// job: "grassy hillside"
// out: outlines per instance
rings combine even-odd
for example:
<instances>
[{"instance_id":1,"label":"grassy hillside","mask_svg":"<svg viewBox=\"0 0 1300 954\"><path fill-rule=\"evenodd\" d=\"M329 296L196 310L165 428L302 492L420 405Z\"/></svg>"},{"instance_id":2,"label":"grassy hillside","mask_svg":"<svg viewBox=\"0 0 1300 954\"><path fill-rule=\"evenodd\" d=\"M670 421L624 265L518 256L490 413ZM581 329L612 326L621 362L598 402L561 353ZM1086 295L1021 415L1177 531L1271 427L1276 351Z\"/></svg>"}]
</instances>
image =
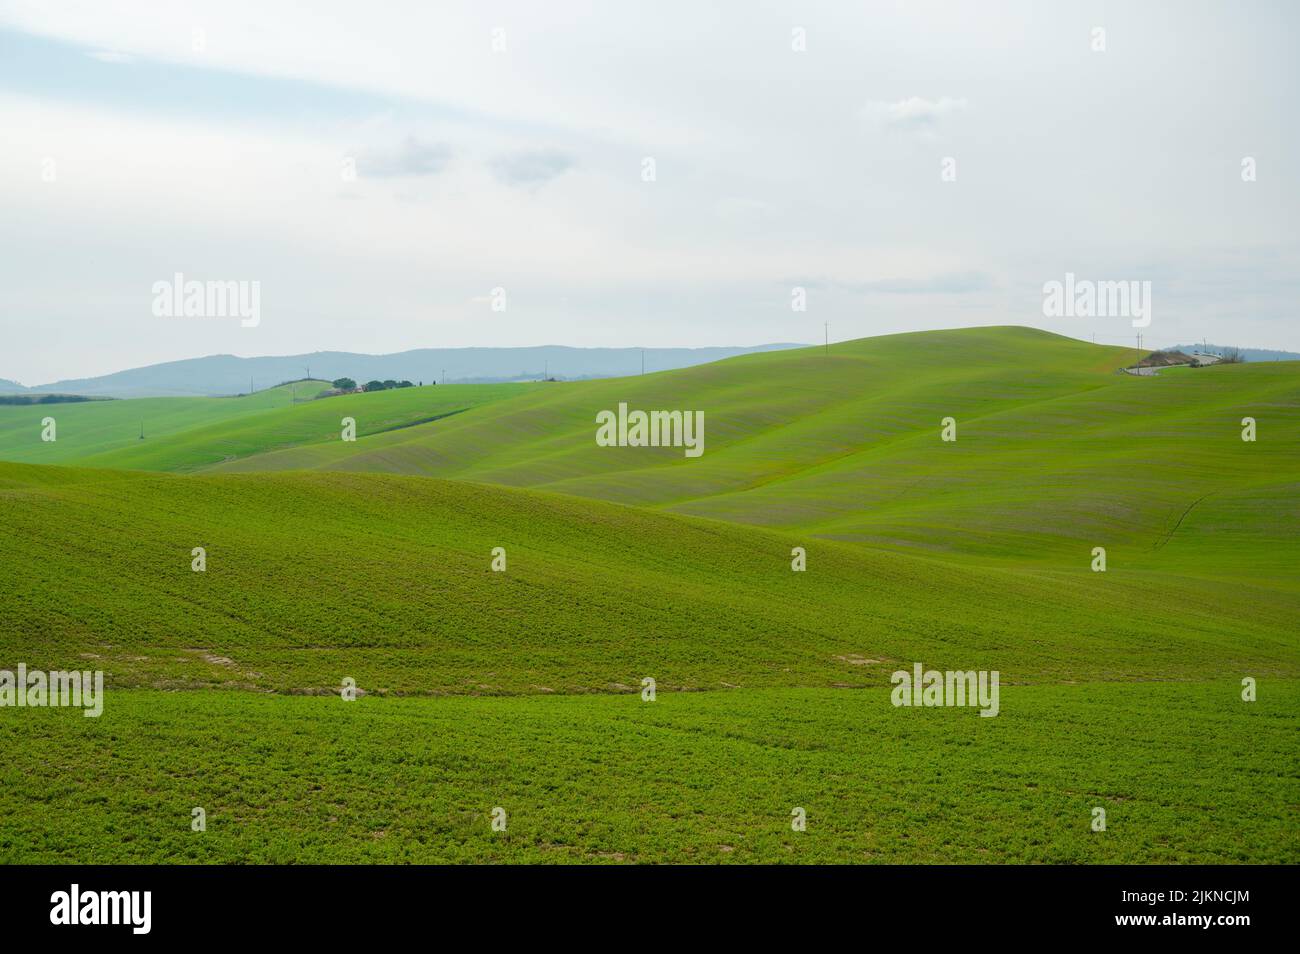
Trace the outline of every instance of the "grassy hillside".
<instances>
[{"instance_id":1,"label":"grassy hillside","mask_svg":"<svg viewBox=\"0 0 1300 954\"><path fill-rule=\"evenodd\" d=\"M828 463L863 447L907 436L921 428L937 436L941 416L973 417L1106 385L1129 352L1090 345L1032 330L999 328L889 336L834 345L828 357L820 348L745 356L687 370L630 378L554 385L528 399L488 408L445 426L384 435L347 447L315 447L260 457L231 467L240 471L316 467L464 477L514 485L554 485L568 491L638 503L662 504L748 486ZM701 458L687 461L679 448L598 448L594 441L596 412L616 408L621 400L633 407L702 410L706 416L706 451Z\"/></svg>"},{"instance_id":2,"label":"grassy hillside","mask_svg":"<svg viewBox=\"0 0 1300 954\"><path fill-rule=\"evenodd\" d=\"M1300 365L1265 364L1172 370L1148 379L1113 373L1134 355L1031 330L996 328L894 336L836 344L828 357L818 349L749 356L681 372L553 387L425 427L380 434L352 444L326 443L243 458L219 469L249 471L309 468L422 474L533 487L793 530L870 545L1014 560L1079 561L1101 545L1128 567L1172 564L1214 577L1289 578L1300 551ZM622 401L634 407L704 410L706 453L693 461L674 448L608 448L594 444L595 414ZM1240 421L1250 415L1259 423L1256 442L1242 442ZM947 416L957 420L957 442L940 441L940 421ZM1217 538L1205 555L1188 541L1210 532Z\"/></svg>"},{"instance_id":3,"label":"grassy hillside","mask_svg":"<svg viewBox=\"0 0 1300 954\"><path fill-rule=\"evenodd\" d=\"M245 456L303 444L340 440L342 417L355 418L357 438L444 418L482 404L526 392L537 385L451 385L401 389L312 400L329 382L302 382L236 398L155 398L60 405L56 409L0 407L0 459L33 463L75 463L98 466L183 472ZM57 442L41 442L41 419L48 415L57 419ZM138 436L143 422L145 438Z\"/></svg>"},{"instance_id":4,"label":"grassy hillside","mask_svg":"<svg viewBox=\"0 0 1300 954\"><path fill-rule=\"evenodd\" d=\"M79 461L108 451L171 440L193 428L288 407L295 398L306 401L330 386L328 382L310 381L268 389L240 397L210 398L150 398L130 400L101 400L72 404L20 406L0 406L0 460L36 463L60 463ZM55 441L42 441L43 418L54 417L56 424ZM146 437L140 440L142 424Z\"/></svg>"},{"instance_id":5,"label":"grassy hillside","mask_svg":"<svg viewBox=\"0 0 1300 954\"><path fill-rule=\"evenodd\" d=\"M2 662L61 669L92 658L114 685L189 687L216 684L296 692L336 690L346 675L371 692L427 693L619 690L650 674L666 687L883 685L898 660L951 668L999 669L1011 683L1066 679L1214 678L1235 672L1300 677L1300 644L1294 632L1300 597L1251 585L1208 586L1196 579L1157 570L1090 572L1086 560L1047 569L967 565L533 491L399 476L301 473L192 477L0 465L0 574L8 624ZM791 549L806 546L808 571L791 572ZM191 571L191 549L207 550L207 572ZM490 571L492 548L506 549L507 571Z\"/></svg>"},{"instance_id":6,"label":"grassy hillside","mask_svg":"<svg viewBox=\"0 0 1300 954\"><path fill-rule=\"evenodd\" d=\"M834 539L1017 559L1038 553L1053 560L1074 559L1100 544L1127 566L1177 566L1212 576L1243 575L1289 580L1300 549L1300 369L1278 364L1175 371L1153 378L1117 377L1108 385L959 421L959 440L947 445L925 430L859 450L830 463L748 489L677 504L681 512L773 526L796 526ZM1242 441L1241 419L1255 417L1260 431L1254 443Z\"/></svg>"},{"instance_id":7,"label":"grassy hillside","mask_svg":"<svg viewBox=\"0 0 1300 954\"><path fill-rule=\"evenodd\" d=\"M0 711L0 862L367 863L447 862L1130 863L1294 863L1300 855L1295 769L1295 714L1300 707L1300 683L1267 683L1256 704L1241 703L1234 682L1027 687L1007 689L999 718L982 720L968 710L895 710L881 693L804 690L661 694L653 704L628 696L357 700L268 696L245 693L117 692L97 721L68 710ZM489 815L498 805L507 811L507 831L492 832ZM207 831L190 831L192 808L205 809ZM1089 829L1095 806L1107 811L1107 831ZM793 807L806 810L807 831L791 830Z\"/></svg>"}]
</instances>

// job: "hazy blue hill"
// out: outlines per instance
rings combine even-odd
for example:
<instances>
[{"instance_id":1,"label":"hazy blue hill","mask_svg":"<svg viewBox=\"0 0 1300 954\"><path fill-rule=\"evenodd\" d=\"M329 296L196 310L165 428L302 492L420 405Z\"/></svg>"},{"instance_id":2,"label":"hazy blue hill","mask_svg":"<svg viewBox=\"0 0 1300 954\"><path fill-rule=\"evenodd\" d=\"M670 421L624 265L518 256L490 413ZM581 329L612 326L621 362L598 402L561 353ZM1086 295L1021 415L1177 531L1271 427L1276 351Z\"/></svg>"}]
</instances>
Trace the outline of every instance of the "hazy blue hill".
<instances>
[{"instance_id":1,"label":"hazy blue hill","mask_svg":"<svg viewBox=\"0 0 1300 954\"><path fill-rule=\"evenodd\" d=\"M1279 350L1242 347L1238 349L1246 361L1289 361L1300 360L1300 353ZM1216 354L1220 354L1227 350L1229 346L1214 344L1195 343L1178 345L1162 350L1179 351L1190 354L1194 351L1206 351Z\"/></svg>"},{"instance_id":2,"label":"hazy blue hill","mask_svg":"<svg viewBox=\"0 0 1300 954\"><path fill-rule=\"evenodd\" d=\"M309 366L312 378L331 380L346 376L361 382L390 379L429 383L445 379L453 383L539 379L545 374L564 379L625 376L641 373L643 350L639 348L576 348L553 345L523 348L480 348L420 349L385 355L327 352L299 355L243 358L231 355L217 355L157 364L90 378L62 380L34 387L29 390L121 397L218 396L246 393L305 377ZM644 348L644 367L647 373L689 367L743 354L801 347L782 343L748 347ZM14 383L15 391L28 390Z\"/></svg>"}]
</instances>

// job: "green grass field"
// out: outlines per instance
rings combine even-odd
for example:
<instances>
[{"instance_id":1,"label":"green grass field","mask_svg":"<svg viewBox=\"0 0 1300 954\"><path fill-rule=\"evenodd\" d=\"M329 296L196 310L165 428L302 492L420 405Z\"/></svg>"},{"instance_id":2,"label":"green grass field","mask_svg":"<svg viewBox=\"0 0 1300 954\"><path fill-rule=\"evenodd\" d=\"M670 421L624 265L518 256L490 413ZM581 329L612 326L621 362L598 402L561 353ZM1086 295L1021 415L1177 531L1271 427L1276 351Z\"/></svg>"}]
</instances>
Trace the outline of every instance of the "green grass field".
<instances>
[{"instance_id":1,"label":"green grass field","mask_svg":"<svg viewBox=\"0 0 1300 954\"><path fill-rule=\"evenodd\" d=\"M289 403L289 394L0 408L1 669L103 669L110 693L98 720L68 710L0 708L7 760L0 797L0 857L7 861L605 861L1300 862L1300 541L1300 364L1246 364L1133 377L1115 373L1135 355L1017 327L892 336L741 358L645 377L570 383L441 386ZM917 662L934 669L999 670L1004 693L997 719L966 709L893 708L889 674ZM597 447L594 415L625 401L633 408L703 410L706 450ZM488 812L499 804L511 817L506 833L491 831ZM208 811L208 831L189 831L190 807ZM43 416L57 418L58 441L39 441ZM339 440L340 417L356 418L358 440ZM791 807L807 808L808 831L791 831ZM1241 679L1258 679L1259 701L1241 701ZM364 693L355 703L337 697L346 676ZM1089 830L1095 806L1108 808L1107 832ZM791 548L806 548L807 572L791 572ZM1107 549L1107 572L1091 571L1093 547ZM192 548L206 548L207 572L191 571ZM940 440L942 418L956 419L958 440ZM657 700L641 701L642 678L657 680ZM1257 419L1257 441L1240 439L1246 416ZM494 547L506 549L506 572L491 571Z\"/></svg>"},{"instance_id":2,"label":"green grass field","mask_svg":"<svg viewBox=\"0 0 1300 954\"><path fill-rule=\"evenodd\" d=\"M1300 704L1300 682L1271 682L1251 707L1239 702L1234 681L1213 682L1021 687L1005 691L1002 716L984 720L963 709L894 710L883 693L837 690L764 690L661 694L653 704L623 696L339 700L230 693L122 691L97 721L69 710L47 709L0 720L0 737L10 755L0 765L5 814L0 829L0 861L83 862L88 858L144 862L571 862L1294 863L1300 848L1295 805L1295 714ZM496 806L507 810L506 832L492 832L488 819ZM791 831L791 810L805 808L807 830ZM1106 809L1106 832L1090 830L1095 807ZM206 812L207 831L190 830L195 807Z\"/></svg>"},{"instance_id":3,"label":"green grass field","mask_svg":"<svg viewBox=\"0 0 1300 954\"><path fill-rule=\"evenodd\" d=\"M532 385L452 385L392 390L366 394L312 399L329 387L329 382L313 381L277 387L246 396L222 398L161 398L40 406L0 406L0 459L32 463L77 463L118 468L175 471L189 471L279 449L340 439L343 417L354 417L358 437L406 428L448 417L485 403L528 391ZM56 419L56 441L41 441L42 420L48 416Z\"/></svg>"}]
</instances>

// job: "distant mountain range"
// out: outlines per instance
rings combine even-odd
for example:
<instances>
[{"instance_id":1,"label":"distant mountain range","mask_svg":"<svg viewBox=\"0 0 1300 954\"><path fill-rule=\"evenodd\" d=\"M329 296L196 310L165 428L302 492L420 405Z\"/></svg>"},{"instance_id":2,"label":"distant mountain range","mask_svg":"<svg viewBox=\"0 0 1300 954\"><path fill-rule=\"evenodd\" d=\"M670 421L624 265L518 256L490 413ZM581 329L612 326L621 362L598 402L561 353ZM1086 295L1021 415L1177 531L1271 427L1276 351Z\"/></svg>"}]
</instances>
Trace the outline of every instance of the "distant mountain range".
<instances>
[{"instance_id":1,"label":"distant mountain range","mask_svg":"<svg viewBox=\"0 0 1300 954\"><path fill-rule=\"evenodd\" d=\"M1238 348L1245 361L1283 361L1300 360L1300 353L1276 350L1249 348ZM1180 351L1190 354L1194 351L1220 355L1230 347L1212 344L1197 343L1190 344L1181 344L1160 350L1169 351Z\"/></svg>"},{"instance_id":2,"label":"distant mountain range","mask_svg":"<svg viewBox=\"0 0 1300 954\"><path fill-rule=\"evenodd\" d=\"M680 348L584 348L564 347L419 349L384 355L337 352L243 358L231 355L217 355L151 365L91 378L67 379L30 387L0 378L0 394L73 394L98 397L221 396L248 393L309 376L326 381L348 376L361 383L374 379L410 380L416 382L486 382L536 380L546 376L569 380L633 375L641 373L643 355L645 372L683 368L748 353L782 350L807 346L790 342L743 347ZM1246 361L1300 360L1300 353L1266 349L1240 348ZM1198 343L1174 345L1169 350L1223 352L1226 346Z\"/></svg>"},{"instance_id":3,"label":"distant mountain range","mask_svg":"<svg viewBox=\"0 0 1300 954\"><path fill-rule=\"evenodd\" d=\"M157 364L90 378L62 380L32 387L0 378L0 393L60 393L123 398L157 396L221 396L246 393L309 376L330 381L347 376L363 384L371 379L423 382L491 382L541 379L545 375L563 380L638 375L644 366L646 373L692 366L742 354L805 347L799 344L779 343L745 347L676 348L584 348L564 347L420 349L385 355L334 352L243 358L231 355L217 355Z\"/></svg>"}]
</instances>

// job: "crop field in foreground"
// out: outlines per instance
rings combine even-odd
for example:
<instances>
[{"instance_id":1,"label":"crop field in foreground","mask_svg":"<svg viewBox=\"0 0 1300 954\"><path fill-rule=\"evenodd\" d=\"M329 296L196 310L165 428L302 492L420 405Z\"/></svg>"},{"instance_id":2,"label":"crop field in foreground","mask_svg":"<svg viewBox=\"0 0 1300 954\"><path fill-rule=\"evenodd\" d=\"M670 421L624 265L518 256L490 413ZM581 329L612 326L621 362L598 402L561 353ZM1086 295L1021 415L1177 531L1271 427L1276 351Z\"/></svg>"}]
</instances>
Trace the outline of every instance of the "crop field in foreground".
<instances>
[{"instance_id":1,"label":"crop field in foreground","mask_svg":"<svg viewBox=\"0 0 1300 954\"><path fill-rule=\"evenodd\" d=\"M1063 862L1070 863L1291 862L1300 857L1300 806L1296 805L1295 714L1300 705L1300 682L1270 681L1254 705L1242 704L1235 681L1015 687L1003 691L1003 714L989 720L968 709L894 710L885 691L765 690L662 694L652 705L627 696L340 700L236 693L127 691L115 693L99 720L72 710L0 711L0 738L8 755L0 766L0 861L223 862ZM488 816L497 806L507 810L507 831L491 832ZM1094 807L1107 810L1106 832L1090 830ZM806 809L807 830L790 830L794 807ZM206 811L207 831L190 829L195 807Z\"/></svg>"},{"instance_id":2,"label":"crop field in foreground","mask_svg":"<svg viewBox=\"0 0 1300 954\"><path fill-rule=\"evenodd\" d=\"M1017 328L891 336L614 381L418 388L271 406L285 395L0 409L0 669L101 669L108 690L103 713L0 707L0 859L93 861L813 861L1300 862L1300 363L1175 370L1140 379L1114 373L1132 354ZM678 448L604 448L593 442L594 414L625 401L642 408L702 409L708 421L704 456L688 460ZM999 671L1003 695L996 719L969 708L894 708L889 675L912 668ZM59 420L58 443L39 442L43 414ZM357 417L357 441L338 439L343 414ZM956 417L958 441L940 441L940 418ZM208 831L189 831L191 808L207 811ZM138 439L142 413L169 423ZM511 822L494 833L487 814L500 805ZM791 808L807 809L807 831L791 830ZM1241 440L1243 417L1258 421L1257 441ZM360 699L340 701L343 680L355 679ZM1096 807L1107 809L1107 831L1089 828ZM1257 680L1258 700L1242 700L1244 678ZM639 695L646 676L659 687L653 703ZM794 548L806 550L807 570L792 572Z\"/></svg>"}]
</instances>

